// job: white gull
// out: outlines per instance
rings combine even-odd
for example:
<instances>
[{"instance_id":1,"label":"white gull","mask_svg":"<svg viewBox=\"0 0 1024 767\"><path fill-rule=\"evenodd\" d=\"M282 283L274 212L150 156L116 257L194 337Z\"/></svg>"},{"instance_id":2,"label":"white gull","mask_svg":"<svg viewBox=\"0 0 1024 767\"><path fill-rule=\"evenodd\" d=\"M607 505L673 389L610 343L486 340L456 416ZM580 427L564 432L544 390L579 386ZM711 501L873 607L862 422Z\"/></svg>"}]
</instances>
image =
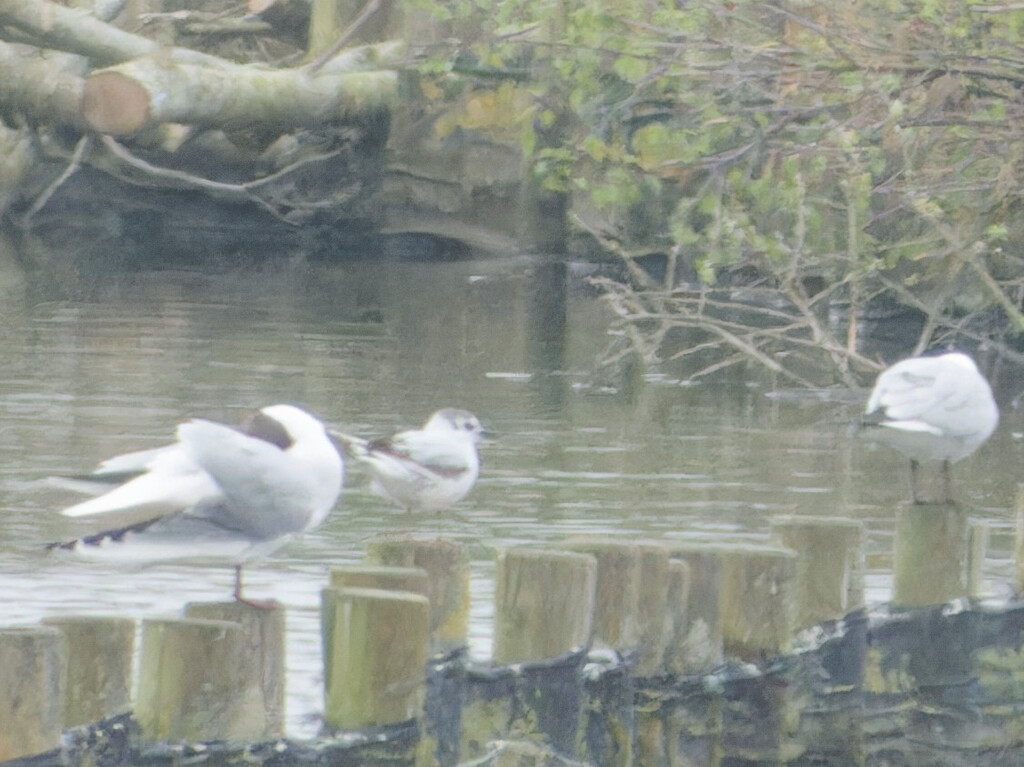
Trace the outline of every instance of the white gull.
<instances>
[{"instance_id":1,"label":"white gull","mask_svg":"<svg viewBox=\"0 0 1024 767\"><path fill-rule=\"evenodd\" d=\"M969 456L989 438L998 424L999 414L989 384L970 357L955 352L936 356L909 358L895 364L880 374L871 393L861 424L865 437L900 451L911 459L911 502L920 503L917 488L919 462L938 461L942 463L944 502L951 501L951 465Z\"/></svg>"},{"instance_id":2,"label":"white gull","mask_svg":"<svg viewBox=\"0 0 1024 767\"><path fill-rule=\"evenodd\" d=\"M366 466L371 476L371 489L378 495L412 512L439 511L461 500L474 487L479 471L478 445L484 434L478 418L468 411L446 407L433 414L422 429L403 431L392 436L371 441L332 431L332 436L342 443L346 453Z\"/></svg>"},{"instance_id":3,"label":"white gull","mask_svg":"<svg viewBox=\"0 0 1024 767\"><path fill-rule=\"evenodd\" d=\"M125 454L104 461L88 479L109 491L63 510L68 517L98 517L108 524L99 532L50 547L68 549L91 558L123 562L227 562L235 566L235 599L242 600L241 566L247 561L267 555L295 536L319 525L333 508L341 492L344 470L342 458L319 420L293 405L274 405L261 409L239 429L202 419L193 419L177 426L177 441L169 446Z\"/></svg>"}]
</instances>

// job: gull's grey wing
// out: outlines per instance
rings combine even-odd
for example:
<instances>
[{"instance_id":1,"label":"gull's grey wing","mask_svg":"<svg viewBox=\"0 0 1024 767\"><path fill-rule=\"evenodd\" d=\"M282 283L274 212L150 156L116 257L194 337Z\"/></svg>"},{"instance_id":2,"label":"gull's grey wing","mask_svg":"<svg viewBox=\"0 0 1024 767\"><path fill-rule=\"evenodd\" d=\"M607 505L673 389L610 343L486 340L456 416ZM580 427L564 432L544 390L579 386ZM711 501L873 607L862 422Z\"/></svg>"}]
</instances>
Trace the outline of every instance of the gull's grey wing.
<instances>
[{"instance_id":1,"label":"gull's grey wing","mask_svg":"<svg viewBox=\"0 0 1024 767\"><path fill-rule=\"evenodd\" d=\"M302 531L309 517L309 493L301 470L284 450L271 442L249 436L228 426L204 420L193 420L179 427L179 438L183 446L199 467L216 482L225 503L198 507L194 513L207 516L225 527L236 529L254 537L267 538Z\"/></svg>"}]
</instances>

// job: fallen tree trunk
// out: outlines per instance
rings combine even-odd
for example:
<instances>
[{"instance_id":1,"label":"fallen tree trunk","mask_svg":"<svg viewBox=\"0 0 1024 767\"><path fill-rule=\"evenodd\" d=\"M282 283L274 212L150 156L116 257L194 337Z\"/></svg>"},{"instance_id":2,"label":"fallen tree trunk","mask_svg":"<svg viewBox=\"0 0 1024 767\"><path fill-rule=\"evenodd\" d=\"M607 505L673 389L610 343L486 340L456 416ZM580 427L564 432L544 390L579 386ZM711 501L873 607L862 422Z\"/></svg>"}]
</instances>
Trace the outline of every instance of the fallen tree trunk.
<instances>
[{"instance_id":1,"label":"fallen tree trunk","mask_svg":"<svg viewBox=\"0 0 1024 767\"><path fill-rule=\"evenodd\" d=\"M87 125L98 132L127 136L169 121L205 126L213 125L228 130L253 126L304 127L349 121L388 105L395 97L398 73L388 70L310 75L300 69L273 70L253 66L225 64L216 68L174 63L152 57L127 62L96 73L86 80L83 91L82 112Z\"/></svg>"},{"instance_id":2,"label":"fallen tree trunk","mask_svg":"<svg viewBox=\"0 0 1024 767\"><path fill-rule=\"evenodd\" d=\"M0 79L0 104L31 115L37 120L83 128L85 124L80 107L84 82L83 76L85 68L83 59L66 54L55 54L0 42L0 72L5 73Z\"/></svg>"},{"instance_id":3,"label":"fallen tree trunk","mask_svg":"<svg viewBox=\"0 0 1024 767\"><path fill-rule=\"evenodd\" d=\"M3 0L0 4L0 24L7 25L18 29L40 47L51 48L88 57L94 65L105 65L166 51L166 47L151 39L130 33L100 21L87 11L65 7L52 2L37 0ZM195 61L199 59L216 61L220 59L185 49L176 49L186 58Z\"/></svg>"},{"instance_id":4,"label":"fallen tree trunk","mask_svg":"<svg viewBox=\"0 0 1024 767\"><path fill-rule=\"evenodd\" d=\"M130 135L169 121L231 129L260 125L287 129L350 121L389 104L395 95L397 75L394 71L361 71L394 66L403 54L405 45L390 42L347 51L332 59L316 74L304 69L275 69L239 64L185 48L168 47L101 22L86 13L39 0L5 0L0 3L0 24L14 27L34 42L114 66L96 72L84 82L44 59L9 46L0 51L0 71L10 74L0 86L0 103L12 103L33 116L117 135Z\"/></svg>"}]
</instances>

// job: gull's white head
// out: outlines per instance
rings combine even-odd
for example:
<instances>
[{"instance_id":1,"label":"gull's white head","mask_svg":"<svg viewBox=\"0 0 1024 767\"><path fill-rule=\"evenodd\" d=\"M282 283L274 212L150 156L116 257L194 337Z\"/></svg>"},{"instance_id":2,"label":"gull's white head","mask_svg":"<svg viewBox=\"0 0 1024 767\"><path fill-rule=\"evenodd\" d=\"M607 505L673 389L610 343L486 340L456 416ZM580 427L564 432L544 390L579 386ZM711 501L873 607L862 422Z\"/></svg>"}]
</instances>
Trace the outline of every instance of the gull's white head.
<instances>
[{"instance_id":1,"label":"gull's white head","mask_svg":"<svg viewBox=\"0 0 1024 767\"><path fill-rule=\"evenodd\" d=\"M434 413L424 426L424 431L428 432L449 433L456 435L475 444L479 443L483 438L484 431L477 417L468 411L452 408L445 408Z\"/></svg>"},{"instance_id":2,"label":"gull's white head","mask_svg":"<svg viewBox=\"0 0 1024 767\"><path fill-rule=\"evenodd\" d=\"M290 449L295 443L310 440L327 439L325 427L318 419L297 407L285 404L266 406L245 421L242 428L245 433L275 445L284 450Z\"/></svg>"},{"instance_id":3,"label":"gull's white head","mask_svg":"<svg viewBox=\"0 0 1024 767\"><path fill-rule=\"evenodd\" d=\"M302 479L294 489L289 502L299 504L303 511L309 511L309 518L303 528L309 529L321 523L336 502L341 491L344 475L344 462L321 421L300 408L285 403L262 408L243 425L243 431L250 436L274 444L284 452L290 462L290 470Z\"/></svg>"}]
</instances>

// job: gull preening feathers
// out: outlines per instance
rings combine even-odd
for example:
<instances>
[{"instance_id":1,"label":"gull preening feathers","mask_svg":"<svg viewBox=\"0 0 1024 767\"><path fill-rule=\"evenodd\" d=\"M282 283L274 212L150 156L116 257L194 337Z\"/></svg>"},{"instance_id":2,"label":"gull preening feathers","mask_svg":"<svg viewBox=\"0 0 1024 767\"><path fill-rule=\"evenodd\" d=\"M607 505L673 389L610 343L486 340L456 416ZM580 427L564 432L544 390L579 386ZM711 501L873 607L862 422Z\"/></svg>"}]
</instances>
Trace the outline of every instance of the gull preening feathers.
<instances>
[{"instance_id":1,"label":"gull preening feathers","mask_svg":"<svg viewBox=\"0 0 1024 767\"><path fill-rule=\"evenodd\" d=\"M337 432L331 434L342 443L346 453L366 466L371 476L371 489L378 495L412 512L443 510L462 499L475 484L479 471L477 447L483 436L483 430L476 416L465 410L447 408L435 412L421 429L400 432L390 437L370 441Z\"/></svg>"},{"instance_id":2,"label":"gull preening feathers","mask_svg":"<svg viewBox=\"0 0 1024 767\"><path fill-rule=\"evenodd\" d=\"M111 490L63 510L69 517L98 517L111 522L101 532L52 547L73 549L80 554L112 561L141 562L168 561L227 561L234 565L236 573L234 596L241 601L241 567L246 561L269 554L296 535L318 526L332 509L341 492L344 468L341 456L329 438L323 424L307 412L290 405L272 405L257 412L240 429L197 418L178 425L175 444L126 454L105 461L87 479Z\"/></svg>"},{"instance_id":3,"label":"gull preening feathers","mask_svg":"<svg viewBox=\"0 0 1024 767\"><path fill-rule=\"evenodd\" d=\"M911 462L911 501L918 504L917 479L920 461L940 461L942 466L945 503L951 500L951 465L969 456L989 438L998 424L998 411L990 386L971 358L961 353L948 353L940 356L910 358L894 364L879 375L867 404L862 424L865 435L877 442L896 449L908 456Z\"/></svg>"}]
</instances>

